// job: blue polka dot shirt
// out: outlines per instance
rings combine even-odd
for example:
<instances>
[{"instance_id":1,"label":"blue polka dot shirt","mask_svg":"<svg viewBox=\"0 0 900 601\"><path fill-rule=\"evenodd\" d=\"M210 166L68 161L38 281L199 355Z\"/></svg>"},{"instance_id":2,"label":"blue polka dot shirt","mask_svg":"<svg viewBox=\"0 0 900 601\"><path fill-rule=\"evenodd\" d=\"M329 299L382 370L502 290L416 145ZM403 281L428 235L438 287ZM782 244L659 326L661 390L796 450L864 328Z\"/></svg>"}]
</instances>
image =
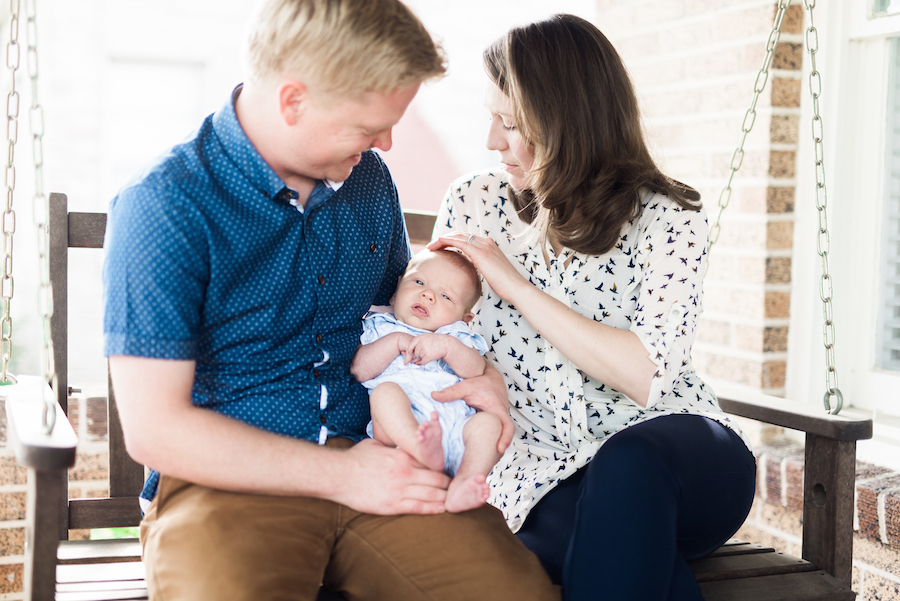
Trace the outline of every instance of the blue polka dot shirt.
<instances>
[{"instance_id":1,"label":"blue polka dot shirt","mask_svg":"<svg viewBox=\"0 0 900 601\"><path fill-rule=\"evenodd\" d=\"M233 98L206 120L194 136L171 150L133 183L125 187L110 203L105 243L106 257L103 270L105 354L196 361L196 371L192 394L193 403L271 432L321 443L330 435L361 439L370 418L367 392L348 369L362 331L361 319L371 305L387 305L411 253L395 186L385 165L375 153L368 151L337 191L319 181L304 209L290 203L296 196L260 156L239 125L233 106ZM148 500L154 496L159 474L152 473L141 495Z\"/></svg>"}]
</instances>

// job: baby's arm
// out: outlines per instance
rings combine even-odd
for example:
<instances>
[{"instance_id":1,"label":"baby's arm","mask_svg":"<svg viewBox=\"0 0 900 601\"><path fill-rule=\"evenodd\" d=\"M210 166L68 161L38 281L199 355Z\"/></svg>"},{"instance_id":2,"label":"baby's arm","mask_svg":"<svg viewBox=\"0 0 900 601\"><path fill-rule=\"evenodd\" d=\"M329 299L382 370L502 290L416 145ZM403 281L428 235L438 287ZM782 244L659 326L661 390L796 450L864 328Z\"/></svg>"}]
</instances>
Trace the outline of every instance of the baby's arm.
<instances>
[{"instance_id":1,"label":"baby's arm","mask_svg":"<svg viewBox=\"0 0 900 601\"><path fill-rule=\"evenodd\" d=\"M351 364L350 371L359 382L370 380L381 374L396 357L402 353L413 336L402 332L393 332L371 343L359 346Z\"/></svg>"},{"instance_id":2,"label":"baby's arm","mask_svg":"<svg viewBox=\"0 0 900 601\"><path fill-rule=\"evenodd\" d=\"M462 378L468 378L483 375L485 367L485 360L478 351L467 346L455 337L445 334L422 334L411 341L404 352L406 362L421 365L434 360L443 359L453 370L456 375Z\"/></svg>"}]
</instances>

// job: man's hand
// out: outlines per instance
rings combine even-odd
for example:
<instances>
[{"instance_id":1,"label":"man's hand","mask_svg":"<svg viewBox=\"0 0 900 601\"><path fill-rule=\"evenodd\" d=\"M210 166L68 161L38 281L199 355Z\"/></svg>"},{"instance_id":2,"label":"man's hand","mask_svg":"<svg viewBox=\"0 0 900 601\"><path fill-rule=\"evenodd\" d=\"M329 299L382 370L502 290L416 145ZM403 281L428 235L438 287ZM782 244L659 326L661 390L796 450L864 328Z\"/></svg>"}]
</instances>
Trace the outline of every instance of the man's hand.
<instances>
[{"instance_id":1,"label":"man's hand","mask_svg":"<svg viewBox=\"0 0 900 601\"><path fill-rule=\"evenodd\" d=\"M515 432L515 427L509 414L509 408L506 385L502 375L488 362L483 375L465 379L457 384L432 393L432 397L438 402L447 402L460 399L464 400L468 405L482 411L496 415L501 421L502 429L498 444L498 452L503 453L511 442Z\"/></svg>"},{"instance_id":2,"label":"man's hand","mask_svg":"<svg viewBox=\"0 0 900 601\"><path fill-rule=\"evenodd\" d=\"M382 515L411 514L437 514L445 511L446 490L451 479L444 474L427 469L401 450L388 447L372 439L366 439L345 451L340 451L345 468L334 495L328 495L331 499L363 513Z\"/></svg>"}]
</instances>

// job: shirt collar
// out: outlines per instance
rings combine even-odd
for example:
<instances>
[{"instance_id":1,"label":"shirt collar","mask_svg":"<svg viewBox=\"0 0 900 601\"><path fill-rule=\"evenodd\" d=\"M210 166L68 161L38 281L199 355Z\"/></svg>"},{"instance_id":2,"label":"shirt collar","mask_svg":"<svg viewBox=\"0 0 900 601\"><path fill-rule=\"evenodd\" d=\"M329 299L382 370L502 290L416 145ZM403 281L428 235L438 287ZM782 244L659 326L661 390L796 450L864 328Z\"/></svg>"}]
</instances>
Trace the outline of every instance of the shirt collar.
<instances>
[{"instance_id":1,"label":"shirt collar","mask_svg":"<svg viewBox=\"0 0 900 601\"><path fill-rule=\"evenodd\" d=\"M225 104L213 117L213 128L215 133L223 143L224 151L247 179L268 198L289 203L303 212L303 208L296 204L297 193L288 187L285 183L264 160L245 133L237 118L234 105L241 92L243 84L238 84ZM319 180L307 203L306 211L323 203L345 183L329 181L324 182Z\"/></svg>"}]
</instances>

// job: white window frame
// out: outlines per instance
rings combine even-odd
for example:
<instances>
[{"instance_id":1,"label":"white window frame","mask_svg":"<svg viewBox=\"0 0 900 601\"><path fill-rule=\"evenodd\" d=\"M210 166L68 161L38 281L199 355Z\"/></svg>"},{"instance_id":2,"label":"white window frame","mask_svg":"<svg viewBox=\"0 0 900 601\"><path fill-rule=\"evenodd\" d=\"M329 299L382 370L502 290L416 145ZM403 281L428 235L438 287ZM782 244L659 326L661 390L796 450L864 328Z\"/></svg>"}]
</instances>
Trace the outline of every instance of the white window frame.
<instances>
[{"instance_id":1,"label":"white window frame","mask_svg":"<svg viewBox=\"0 0 900 601\"><path fill-rule=\"evenodd\" d=\"M828 261L834 284L834 320L837 328L836 356L839 384L850 412L868 413L875 421L875 438L859 444L859 459L900 470L900 373L877 369L878 302L881 289L882 216L885 192L885 131L888 84L890 37L900 36L900 15L874 17L869 0L853 0L839 3L819 3L814 11L819 45L816 61L824 83L819 108L823 119L831 253ZM818 218L815 206L813 152L810 120L812 115L808 86L809 60L805 57L798 165L787 388L787 397L821 405L824 388L823 314L819 288L821 260L815 251Z\"/></svg>"}]
</instances>

